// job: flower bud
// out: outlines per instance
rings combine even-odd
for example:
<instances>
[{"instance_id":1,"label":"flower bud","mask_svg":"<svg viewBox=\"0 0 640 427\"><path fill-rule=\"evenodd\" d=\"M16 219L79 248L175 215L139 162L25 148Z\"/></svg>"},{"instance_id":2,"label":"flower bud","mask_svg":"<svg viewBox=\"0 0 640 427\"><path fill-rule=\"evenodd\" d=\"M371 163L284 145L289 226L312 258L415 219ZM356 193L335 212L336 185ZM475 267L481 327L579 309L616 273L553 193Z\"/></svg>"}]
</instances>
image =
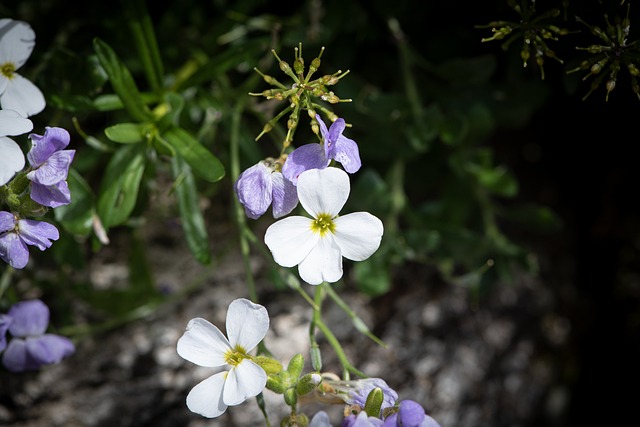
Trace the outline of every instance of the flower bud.
<instances>
[{"instance_id":1,"label":"flower bud","mask_svg":"<svg viewBox=\"0 0 640 427\"><path fill-rule=\"evenodd\" d=\"M283 369L281 364L278 360L265 356L259 356L254 360L268 375L275 374L279 373Z\"/></svg>"},{"instance_id":2,"label":"flower bud","mask_svg":"<svg viewBox=\"0 0 640 427\"><path fill-rule=\"evenodd\" d=\"M380 387L375 387L368 395L364 406L364 410L367 414L369 416L379 417L381 413L381 409L384 398L384 393Z\"/></svg>"},{"instance_id":3,"label":"flower bud","mask_svg":"<svg viewBox=\"0 0 640 427\"><path fill-rule=\"evenodd\" d=\"M316 373L311 373L303 376L298 382L296 389L298 395L301 396L309 393L314 390L317 386L321 384L322 378L320 374Z\"/></svg>"},{"instance_id":4,"label":"flower bud","mask_svg":"<svg viewBox=\"0 0 640 427\"><path fill-rule=\"evenodd\" d=\"M281 376L277 375L268 375L267 379L266 388L278 394L282 394L286 391L285 390L284 382Z\"/></svg>"},{"instance_id":5,"label":"flower bud","mask_svg":"<svg viewBox=\"0 0 640 427\"><path fill-rule=\"evenodd\" d=\"M292 377L296 379L300 377L304 366L304 357L300 354L295 354L291 359L287 368L287 373Z\"/></svg>"},{"instance_id":6,"label":"flower bud","mask_svg":"<svg viewBox=\"0 0 640 427\"><path fill-rule=\"evenodd\" d=\"M289 406L294 407L297 403L297 393L295 388L290 388L284 391L284 397L285 403Z\"/></svg>"},{"instance_id":7,"label":"flower bud","mask_svg":"<svg viewBox=\"0 0 640 427\"><path fill-rule=\"evenodd\" d=\"M310 348L310 353L312 368L317 371L320 371L322 368L322 359L320 350L318 346L316 345L315 345Z\"/></svg>"}]
</instances>

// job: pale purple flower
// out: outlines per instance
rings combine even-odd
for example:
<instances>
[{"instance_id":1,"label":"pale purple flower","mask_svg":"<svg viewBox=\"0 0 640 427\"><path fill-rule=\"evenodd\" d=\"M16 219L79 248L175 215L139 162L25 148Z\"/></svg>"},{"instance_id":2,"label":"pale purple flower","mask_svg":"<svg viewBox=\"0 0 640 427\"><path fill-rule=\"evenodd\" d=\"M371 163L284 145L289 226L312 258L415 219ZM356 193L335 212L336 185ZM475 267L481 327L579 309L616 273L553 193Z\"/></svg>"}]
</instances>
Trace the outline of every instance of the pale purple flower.
<instances>
[{"instance_id":1,"label":"pale purple flower","mask_svg":"<svg viewBox=\"0 0 640 427\"><path fill-rule=\"evenodd\" d=\"M47 127L44 135L31 134L32 148L26 156L33 169L27 174L27 178L32 181L31 190L31 198L42 205L54 208L63 205L69 204L71 200L68 185L66 181L71 163L75 154L75 150L65 150L70 141L70 135L65 129L57 127Z\"/></svg>"},{"instance_id":2,"label":"pale purple flower","mask_svg":"<svg viewBox=\"0 0 640 427\"><path fill-rule=\"evenodd\" d=\"M381 419L367 415L366 411L361 411L357 416L352 414L344 418L340 426L341 427L379 427L383 425L383 421Z\"/></svg>"},{"instance_id":3,"label":"pale purple flower","mask_svg":"<svg viewBox=\"0 0 640 427\"><path fill-rule=\"evenodd\" d=\"M50 315L49 308L40 300L37 299L15 303L6 315L12 319L8 329L11 339L2 356L2 363L9 371L18 372L37 369L44 365L55 364L75 352L75 346L68 338L53 334L46 334Z\"/></svg>"},{"instance_id":4,"label":"pale purple flower","mask_svg":"<svg viewBox=\"0 0 640 427\"><path fill-rule=\"evenodd\" d=\"M314 415L309 424L308 427L332 427L328 414L324 411L319 411Z\"/></svg>"},{"instance_id":5,"label":"pale purple flower","mask_svg":"<svg viewBox=\"0 0 640 427\"><path fill-rule=\"evenodd\" d=\"M390 387L388 385L382 378L367 378L353 381L353 386L349 393L349 399L345 402L351 405L357 405L364 408L368 395L376 388L380 388L383 393L383 401L381 407L381 412L385 409L394 406L398 398L397 392Z\"/></svg>"},{"instance_id":6,"label":"pale purple flower","mask_svg":"<svg viewBox=\"0 0 640 427\"><path fill-rule=\"evenodd\" d=\"M2 108L17 111L22 117L29 117L42 111L46 104L45 98L39 88L16 71L29 59L35 45L35 33L28 23L6 18L0 20L0 104Z\"/></svg>"},{"instance_id":7,"label":"pale purple flower","mask_svg":"<svg viewBox=\"0 0 640 427\"><path fill-rule=\"evenodd\" d=\"M440 427L439 423L425 413L425 411L419 403L411 400L402 400L398 406L398 411L393 413L386 418L382 427Z\"/></svg>"},{"instance_id":8,"label":"pale purple flower","mask_svg":"<svg viewBox=\"0 0 640 427\"><path fill-rule=\"evenodd\" d=\"M256 219L263 215L271 204L274 218L279 218L288 214L298 205L298 199L296 189L292 182L285 178L281 172L276 169L275 162L268 159L262 161L247 169L241 174L234 185L234 189L241 204L244 208L247 216L252 219Z\"/></svg>"},{"instance_id":9,"label":"pale purple flower","mask_svg":"<svg viewBox=\"0 0 640 427\"><path fill-rule=\"evenodd\" d=\"M57 240L59 237L59 232L55 226L46 222L24 219L20 219L10 212L0 211L0 258L9 264L14 268L21 269L25 267L29 258L28 245L36 246L42 251L51 246L52 244L51 240Z\"/></svg>"},{"instance_id":10,"label":"pale purple flower","mask_svg":"<svg viewBox=\"0 0 640 427\"><path fill-rule=\"evenodd\" d=\"M6 347L7 342L6 339L6 333L12 321L12 318L6 315L2 314L0 314L0 354Z\"/></svg>"},{"instance_id":11,"label":"pale purple flower","mask_svg":"<svg viewBox=\"0 0 640 427\"><path fill-rule=\"evenodd\" d=\"M328 130L320 115L315 115L319 125L323 141L322 145L314 143L303 145L299 147L289 154L283 166L282 171L285 177L295 184L297 183L298 176L303 172L310 169L322 169L327 167L332 159L340 163L346 172L350 173L354 173L360 169L361 163L358 147L356 142L344 136L343 132L346 126L344 119L340 118L331 124L331 126Z\"/></svg>"}]
</instances>

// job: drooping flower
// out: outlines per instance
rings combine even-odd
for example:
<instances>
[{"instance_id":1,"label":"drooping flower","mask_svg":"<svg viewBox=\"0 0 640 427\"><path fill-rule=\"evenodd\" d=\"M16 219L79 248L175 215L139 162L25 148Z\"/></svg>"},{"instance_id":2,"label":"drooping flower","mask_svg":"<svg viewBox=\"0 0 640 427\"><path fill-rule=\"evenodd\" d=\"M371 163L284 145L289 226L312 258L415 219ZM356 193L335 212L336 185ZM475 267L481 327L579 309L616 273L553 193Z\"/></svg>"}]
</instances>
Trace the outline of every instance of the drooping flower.
<instances>
[{"instance_id":1,"label":"drooping flower","mask_svg":"<svg viewBox=\"0 0 640 427\"><path fill-rule=\"evenodd\" d=\"M25 22L6 18L0 20L0 106L4 109L14 110L24 117L32 116L42 111L46 104L45 99L39 88L26 78L16 72L29 58L35 46L35 33L29 24Z\"/></svg>"},{"instance_id":2,"label":"drooping flower","mask_svg":"<svg viewBox=\"0 0 640 427\"><path fill-rule=\"evenodd\" d=\"M282 171L285 177L295 184L297 184L297 179L302 172L312 169L322 169L327 167L332 159L340 163L348 173L354 173L360 169L361 163L358 147L356 142L344 136L343 133L346 126L344 119L340 118L333 122L328 130L320 115L315 115L319 125L322 137L322 144L315 143L303 145L299 147L289 154L283 166Z\"/></svg>"},{"instance_id":3,"label":"drooping flower","mask_svg":"<svg viewBox=\"0 0 640 427\"><path fill-rule=\"evenodd\" d=\"M8 330L11 336L9 343L2 357L2 363L7 369L13 372L19 372L38 369L42 366L58 363L64 358L75 352L75 346L68 338L53 334L46 333L49 322L50 312L48 307L40 300L36 299L16 303L10 309L7 315L11 320Z\"/></svg>"},{"instance_id":4,"label":"drooping flower","mask_svg":"<svg viewBox=\"0 0 640 427\"><path fill-rule=\"evenodd\" d=\"M314 169L303 172L299 178L297 187L298 197L303 207L313 217L292 216L279 220L267 229L264 240L278 264L284 267L292 267L298 265L298 270L302 279L309 284L316 285L324 282L337 282L343 275L342 257L355 261L362 261L371 256L379 247L383 232L383 224L378 218L366 212L359 212L337 216L349 197L350 188L349 177L343 170L333 167L322 169Z\"/></svg>"},{"instance_id":5,"label":"drooping flower","mask_svg":"<svg viewBox=\"0 0 640 427\"><path fill-rule=\"evenodd\" d=\"M398 405L398 410L385 418L384 423L381 427L441 427L439 423L425 412L424 408L418 403L412 400L402 400Z\"/></svg>"},{"instance_id":6,"label":"drooping flower","mask_svg":"<svg viewBox=\"0 0 640 427\"><path fill-rule=\"evenodd\" d=\"M266 159L247 169L241 174L234 185L234 189L240 202L244 208L246 214L249 218L256 219L263 215L271 204L274 218L279 218L290 213L298 205L298 200L295 186L289 180L285 179L276 162L271 159Z\"/></svg>"},{"instance_id":7,"label":"drooping flower","mask_svg":"<svg viewBox=\"0 0 640 427\"><path fill-rule=\"evenodd\" d=\"M27 174L27 178L32 181L30 195L33 200L45 206L56 207L69 204L71 200L68 185L66 181L71 163L75 154L75 150L65 150L70 141L70 135L65 129L57 127L46 127L44 135L32 134L28 136L32 142L32 149L27 153L27 158L33 169Z\"/></svg>"},{"instance_id":8,"label":"drooping flower","mask_svg":"<svg viewBox=\"0 0 640 427\"><path fill-rule=\"evenodd\" d=\"M21 269L25 267L29 258L29 253L27 245L37 246L42 251L51 246L52 244L51 240L57 240L59 237L59 232L55 226L46 222L26 219L20 219L12 213L4 211L0 211L0 258L9 264L14 268Z\"/></svg>"},{"instance_id":9,"label":"drooping flower","mask_svg":"<svg viewBox=\"0 0 640 427\"><path fill-rule=\"evenodd\" d=\"M189 393L186 400L187 407L193 412L209 418L214 418L225 412L228 406L235 406L263 391L267 380L267 373L252 360L250 353L265 336L269 327L269 318L266 308L243 298L233 301L229 306L226 319L226 327L228 338L214 325L202 318L194 318L188 323L186 331L177 343L177 353L185 359L200 366L217 368L221 371L197 384Z\"/></svg>"},{"instance_id":10,"label":"drooping flower","mask_svg":"<svg viewBox=\"0 0 640 427\"><path fill-rule=\"evenodd\" d=\"M0 110L0 186L6 184L16 173L24 168L25 162L24 154L17 143L7 136L15 136L23 134L33 129L33 124L30 120L23 117L17 112L12 110Z\"/></svg>"}]
</instances>

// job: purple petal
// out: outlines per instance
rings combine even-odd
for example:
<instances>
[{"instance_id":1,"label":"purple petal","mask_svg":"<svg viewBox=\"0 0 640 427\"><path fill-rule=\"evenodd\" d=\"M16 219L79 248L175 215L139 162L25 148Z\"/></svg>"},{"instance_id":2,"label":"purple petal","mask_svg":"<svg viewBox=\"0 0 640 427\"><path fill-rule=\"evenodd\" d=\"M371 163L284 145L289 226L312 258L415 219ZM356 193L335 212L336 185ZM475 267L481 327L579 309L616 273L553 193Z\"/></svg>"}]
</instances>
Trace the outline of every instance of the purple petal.
<instances>
[{"instance_id":1,"label":"purple petal","mask_svg":"<svg viewBox=\"0 0 640 427\"><path fill-rule=\"evenodd\" d=\"M6 333L10 326L13 321L13 319L10 315L0 314L0 353L5 349L7 344L6 337Z\"/></svg>"},{"instance_id":2,"label":"purple petal","mask_svg":"<svg viewBox=\"0 0 640 427\"><path fill-rule=\"evenodd\" d=\"M42 365L57 363L61 361L65 357L69 356L75 352L75 347L72 342L68 338L52 334L46 334L40 337L26 339L26 345L27 351L31 359Z\"/></svg>"},{"instance_id":3,"label":"purple petal","mask_svg":"<svg viewBox=\"0 0 640 427\"><path fill-rule=\"evenodd\" d=\"M422 406L418 403L414 401L410 400L404 400L400 402L398 414L399 420L400 425L408 427L419 427L422 423L426 415L424 410Z\"/></svg>"},{"instance_id":4,"label":"purple petal","mask_svg":"<svg viewBox=\"0 0 640 427\"><path fill-rule=\"evenodd\" d=\"M333 123L329 129L329 133L325 137L324 141L325 147L325 153L328 158L334 158L336 151L335 145L341 136L346 126L344 119L339 118Z\"/></svg>"},{"instance_id":5,"label":"purple petal","mask_svg":"<svg viewBox=\"0 0 640 427\"><path fill-rule=\"evenodd\" d=\"M22 269L27 265L29 257L29 253L26 245L18 235L16 232L8 232L0 236L0 258L16 269Z\"/></svg>"},{"instance_id":6,"label":"purple petal","mask_svg":"<svg viewBox=\"0 0 640 427\"><path fill-rule=\"evenodd\" d=\"M0 234L14 229L16 225L16 218L12 213L4 211L0 211Z\"/></svg>"},{"instance_id":7,"label":"purple petal","mask_svg":"<svg viewBox=\"0 0 640 427\"><path fill-rule=\"evenodd\" d=\"M12 338L2 356L2 363L10 372L21 372L26 370L37 369L33 367L36 364L27 358L26 343L23 338Z\"/></svg>"},{"instance_id":8,"label":"purple petal","mask_svg":"<svg viewBox=\"0 0 640 427\"><path fill-rule=\"evenodd\" d=\"M48 159L55 152L62 150L68 146L70 139L70 135L65 129L56 127L46 127L45 133L44 135L30 134L29 137L32 142L32 148L27 155L30 164L34 167L38 167Z\"/></svg>"},{"instance_id":9,"label":"purple petal","mask_svg":"<svg viewBox=\"0 0 640 427\"><path fill-rule=\"evenodd\" d=\"M60 181L59 183L49 186L42 185L32 182L30 195L31 199L42 205L54 208L65 205L68 205L71 201L71 197L67 181Z\"/></svg>"},{"instance_id":10,"label":"purple petal","mask_svg":"<svg viewBox=\"0 0 640 427\"><path fill-rule=\"evenodd\" d=\"M50 314L49 309L41 300L35 299L16 303L10 308L8 315L14 320L8 329L13 337L19 337L36 336L41 335L45 332L49 322L49 318Z\"/></svg>"},{"instance_id":11,"label":"purple petal","mask_svg":"<svg viewBox=\"0 0 640 427\"><path fill-rule=\"evenodd\" d=\"M48 186L56 184L67 179L69 168L75 154L75 150L62 150L54 153L34 170L27 174L27 178L36 183Z\"/></svg>"},{"instance_id":12,"label":"purple petal","mask_svg":"<svg viewBox=\"0 0 640 427\"><path fill-rule=\"evenodd\" d=\"M327 167L330 161L325 155L323 148L320 144L312 143L299 147L289 154L283 166L282 170L283 176L295 185L297 185L298 176L303 172L310 169L323 169Z\"/></svg>"},{"instance_id":13,"label":"purple petal","mask_svg":"<svg viewBox=\"0 0 640 427\"><path fill-rule=\"evenodd\" d=\"M19 220L19 233L21 238L26 244L36 246L42 251L51 246L52 244L51 240L58 240L59 236L59 232L55 226L46 222L33 220Z\"/></svg>"},{"instance_id":14,"label":"purple petal","mask_svg":"<svg viewBox=\"0 0 640 427\"><path fill-rule=\"evenodd\" d=\"M298 202L297 190L293 183L284 177L284 175L280 172L275 172L272 174L273 192L273 214L274 218L279 218L288 214L297 206Z\"/></svg>"},{"instance_id":15,"label":"purple petal","mask_svg":"<svg viewBox=\"0 0 640 427\"><path fill-rule=\"evenodd\" d=\"M243 205L246 215L252 219L256 219L265 213L272 201L272 185L271 176L272 170L262 162L260 162L246 170L240 175L234 186L239 202Z\"/></svg>"},{"instance_id":16,"label":"purple petal","mask_svg":"<svg viewBox=\"0 0 640 427\"><path fill-rule=\"evenodd\" d=\"M348 173L355 173L361 168L361 162L359 154L359 150L356 142L350 139L340 135L334 146L335 148L332 158L339 162Z\"/></svg>"}]
</instances>

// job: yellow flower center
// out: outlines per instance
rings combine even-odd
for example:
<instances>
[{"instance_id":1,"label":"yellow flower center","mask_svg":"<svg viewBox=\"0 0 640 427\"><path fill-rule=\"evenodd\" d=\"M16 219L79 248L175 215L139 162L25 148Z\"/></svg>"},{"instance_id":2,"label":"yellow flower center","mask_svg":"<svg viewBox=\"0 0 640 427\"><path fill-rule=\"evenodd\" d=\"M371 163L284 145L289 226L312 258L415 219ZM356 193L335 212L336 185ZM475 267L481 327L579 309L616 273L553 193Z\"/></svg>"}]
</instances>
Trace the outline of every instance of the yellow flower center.
<instances>
[{"instance_id":1,"label":"yellow flower center","mask_svg":"<svg viewBox=\"0 0 640 427\"><path fill-rule=\"evenodd\" d=\"M10 62L8 62L1 65L0 66L0 73L9 79L13 78L16 68L14 64Z\"/></svg>"},{"instance_id":2,"label":"yellow flower center","mask_svg":"<svg viewBox=\"0 0 640 427\"><path fill-rule=\"evenodd\" d=\"M328 214L322 213L317 216L312 223L311 226L312 231L319 233L322 237L327 233L333 233L335 229L335 225L332 217Z\"/></svg>"},{"instance_id":3,"label":"yellow flower center","mask_svg":"<svg viewBox=\"0 0 640 427\"><path fill-rule=\"evenodd\" d=\"M241 345L236 345L236 347L227 351L224 356L226 363L235 367L241 363L245 359L250 357L245 349Z\"/></svg>"}]
</instances>

